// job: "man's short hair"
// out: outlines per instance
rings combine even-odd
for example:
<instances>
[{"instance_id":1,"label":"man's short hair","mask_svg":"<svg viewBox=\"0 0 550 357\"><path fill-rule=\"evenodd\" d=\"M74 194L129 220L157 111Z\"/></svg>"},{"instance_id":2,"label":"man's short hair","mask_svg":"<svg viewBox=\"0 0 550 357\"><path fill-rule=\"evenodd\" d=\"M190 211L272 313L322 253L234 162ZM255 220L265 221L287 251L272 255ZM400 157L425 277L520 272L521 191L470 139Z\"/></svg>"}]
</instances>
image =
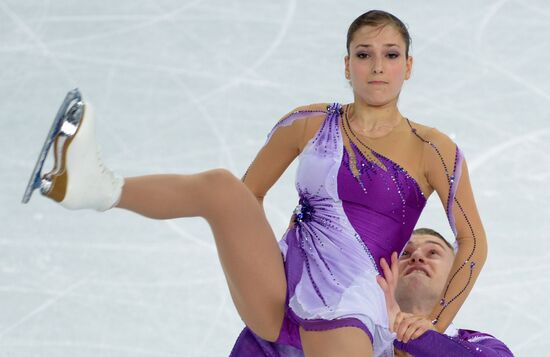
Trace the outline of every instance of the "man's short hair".
<instances>
[{"instance_id":1,"label":"man's short hair","mask_svg":"<svg viewBox=\"0 0 550 357\"><path fill-rule=\"evenodd\" d=\"M446 246L450 248L450 250L454 252L455 251L453 247L441 234L434 230L429 228L427 228L421 227L423 228L418 228L414 230L413 229L412 235L428 235L433 236L439 238L444 242Z\"/></svg>"}]
</instances>

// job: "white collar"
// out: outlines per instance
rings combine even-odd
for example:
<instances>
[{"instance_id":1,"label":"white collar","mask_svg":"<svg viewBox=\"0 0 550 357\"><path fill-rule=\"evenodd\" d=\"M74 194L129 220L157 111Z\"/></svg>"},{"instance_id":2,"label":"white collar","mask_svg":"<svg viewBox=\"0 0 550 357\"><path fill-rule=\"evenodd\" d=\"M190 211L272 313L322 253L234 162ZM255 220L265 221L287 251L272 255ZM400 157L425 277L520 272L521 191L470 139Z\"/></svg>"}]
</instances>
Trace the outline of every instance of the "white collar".
<instances>
[{"instance_id":1,"label":"white collar","mask_svg":"<svg viewBox=\"0 0 550 357\"><path fill-rule=\"evenodd\" d=\"M444 334L451 337L455 337L458 336L458 332L459 332L457 328L451 323L445 331Z\"/></svg>"}]
</instances>

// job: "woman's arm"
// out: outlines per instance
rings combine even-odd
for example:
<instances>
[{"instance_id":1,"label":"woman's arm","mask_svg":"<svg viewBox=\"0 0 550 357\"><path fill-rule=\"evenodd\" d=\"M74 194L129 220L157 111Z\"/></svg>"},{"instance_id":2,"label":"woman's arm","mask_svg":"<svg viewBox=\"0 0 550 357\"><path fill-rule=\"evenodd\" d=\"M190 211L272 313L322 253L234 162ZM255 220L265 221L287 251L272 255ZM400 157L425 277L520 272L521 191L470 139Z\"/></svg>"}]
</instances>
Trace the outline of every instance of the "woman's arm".
<instances>
[{"instance_id":1,"label":"woman's arm","mask_svg":"<svg viewBox=\"0 0 550 357\"><path fill-rule=\"evenodd\" d=\"M242 179L243 183L248 187L261 203L267 192L279 178L286 169L299 154L307 140L307 129L310 117L318 116L322 116L326 115L327 104L316 104L297 108L286 115L278 122L269 134L265 144L258 153L246 172Z\"/></svg>"},{"instance_id":2,"label":"woman's arm","mask_svg":"<svg viewBox=\"0 0 550 357\"><path fill-rule=\"evenodd\" d=\"M444 207L458 245L454 263L439 302L433 309L429 317L439 333L445 331L466 299L474 284L487 257L487 244L485 232L474 199L466 162L461 152L455 143L446 135L432 128L424 137L418 133L415 134L425 142L424 163L424 171L429 183L437 193Z\"/></svg>"}]
</instances>

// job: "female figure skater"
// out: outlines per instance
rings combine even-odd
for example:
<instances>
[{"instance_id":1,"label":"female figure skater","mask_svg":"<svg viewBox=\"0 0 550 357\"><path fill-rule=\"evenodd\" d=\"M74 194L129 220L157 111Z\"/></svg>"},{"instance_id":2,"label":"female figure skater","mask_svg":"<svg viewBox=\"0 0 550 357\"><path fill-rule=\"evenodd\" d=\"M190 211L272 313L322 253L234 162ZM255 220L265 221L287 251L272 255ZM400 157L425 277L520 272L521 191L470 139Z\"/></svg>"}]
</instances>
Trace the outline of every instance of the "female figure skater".
<instances>
[{"instance_id":1,"label":"female figure skater","mask_svg":"<svg viewBox=\"0 0 550 357\"><path fill-rule=\"evenodd\" d=\"M486 258L486 238L474 201L466 165L460 150L447 136L436 130L411 121L401 115L396 105L404 81L410 78L413 60L409 53L410 37L404 24L394 16L382 11L369 11L356 19L349 27L345 60L345 75L353 87L354 101L350 104L322 104L305 106L294 110L278 122L242 180L221 169L190 175L155 175L122 179L104 167L96 153L93 124L89 106L82 104L84 113L75 130L61 130L54 141L56 164L54 170L44 176L42 192L67 208L90 208L101 210L118 207L155 219L201 216L210 224L233 301L243 321L262 339L289 346L288 355L301 349L306 356L380 356L391 350L394 335L390 329L383 293L375 278L381 273L380 258L390 261L391 252L400 252L408 240L428 197L436 191L446 211L458 243L456 259L440 302L427 318L436 330L443 332L464 302ZM297 156L300 160L295 184L301 199L294 213L294 224L278 244L261 206L263 196Z\"/></svg>"}]
</instances>

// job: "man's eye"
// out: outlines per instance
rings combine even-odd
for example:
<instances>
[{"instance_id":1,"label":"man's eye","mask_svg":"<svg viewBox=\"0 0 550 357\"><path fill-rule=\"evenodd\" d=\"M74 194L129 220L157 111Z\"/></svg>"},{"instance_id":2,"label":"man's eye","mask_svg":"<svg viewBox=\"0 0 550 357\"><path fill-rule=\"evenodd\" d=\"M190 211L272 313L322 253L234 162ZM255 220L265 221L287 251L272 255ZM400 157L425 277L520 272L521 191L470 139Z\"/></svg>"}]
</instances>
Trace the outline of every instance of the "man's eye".
<instances>
[{"instance_id":1,"label":"man's eye","mask_svg":"<svg viewBox=\"0 0 550 357\"><path fill-rule=\"evenodd\" d=\"M432 255L438 255L439 253L435 250L431 250L430 253Z\"/></svg>"},{"instance_id":2,"label":"man's eye","mask_svg":"<svg viewBox=\"0 0 550 357\"><path fill-rule=\"evenodd\" d=\"M405 251L403 251L400 257L405 257L409 256L409 252Z\"/></svg>"}]
</instances>

